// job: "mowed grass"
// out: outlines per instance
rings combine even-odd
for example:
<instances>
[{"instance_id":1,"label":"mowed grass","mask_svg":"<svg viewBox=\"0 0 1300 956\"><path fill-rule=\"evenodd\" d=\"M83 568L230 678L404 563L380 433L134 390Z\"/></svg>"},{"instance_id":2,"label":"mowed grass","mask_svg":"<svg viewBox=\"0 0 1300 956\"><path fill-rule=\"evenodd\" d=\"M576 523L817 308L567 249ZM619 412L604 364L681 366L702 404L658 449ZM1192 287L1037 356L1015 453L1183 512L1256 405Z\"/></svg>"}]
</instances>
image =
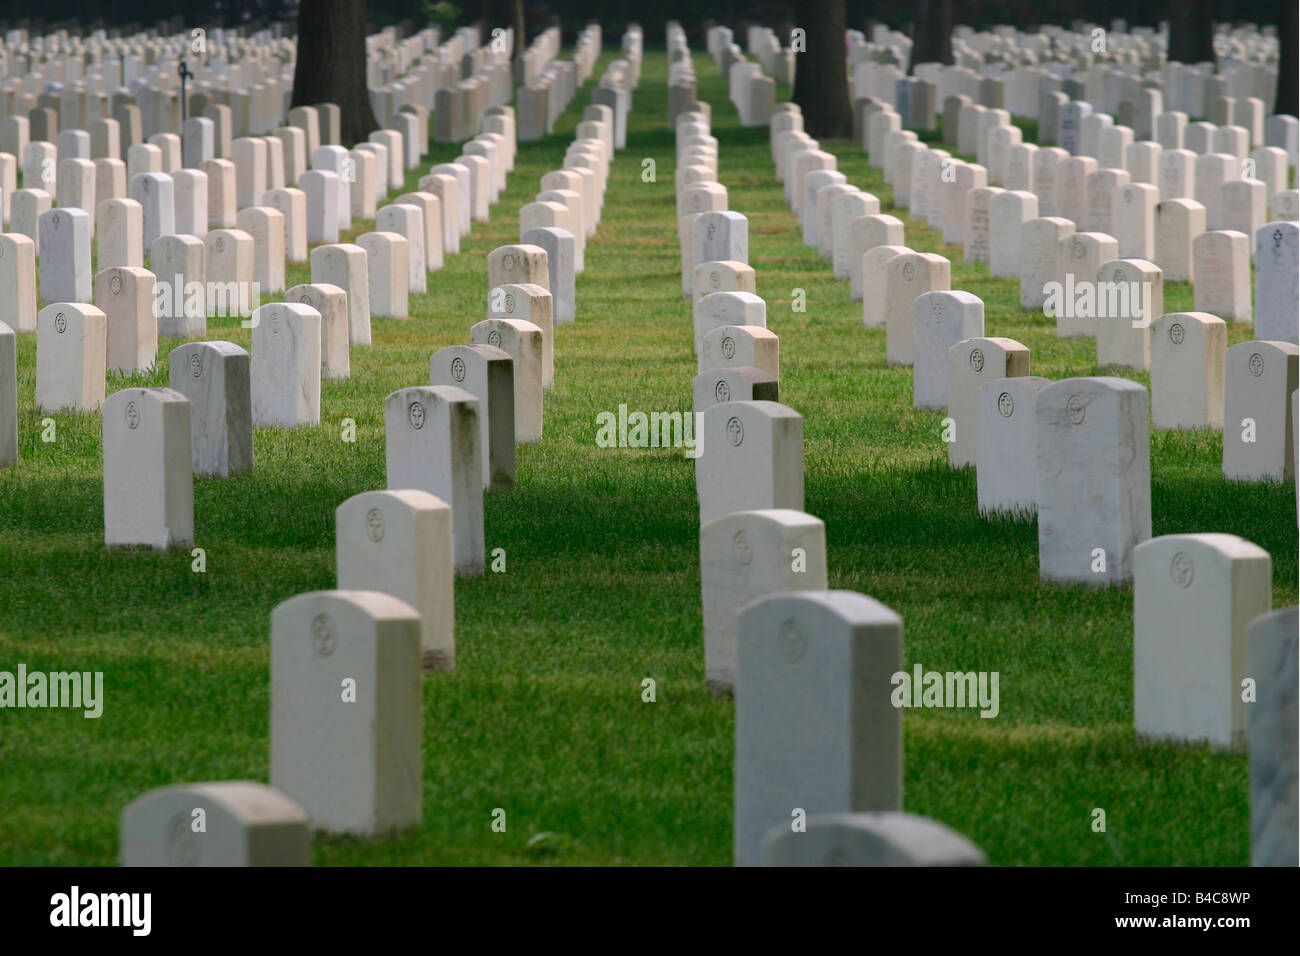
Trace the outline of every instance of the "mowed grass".
<instances>
[{"instance_id":1,"label":"mowed grass","mask_svg":"<svg viewBox=\"0 0 1300 956\"><path fill-rule=\"evenodd\" d=\"M733 703L704 689L693 461L672 450L599 449L595 415L614 410L689 411L694 364L690 305L681 299L674 199L674 141L666 123L666 59L647 52L625 150L614 161L601 223L578 281L578 322L557 330L555 388L547 393L544 442L519 448L517 488L486 494L487 549L505 548L506 571L456 581L457 670L424 678L424 820L418 829L382 841L318 838L317 864L729 864L731 857ZM903 615L906 667L1000 672L1001 714L981 720L974 710L905 712L905 809L936 818L973 838L996 864L1246 865L1249 856L1247 758L1198 747L1139 746L1132 729L1132 589L1088 590L1039 583L1034 521L986 520L977 514L974 471L949 471L938 414L911 409L911 370L885 367L883 330L863 330L860 307L801 238L773 174L766 129L742 129L711 60L697 52L701 97L711 102L730 208L748 215L751 261L782 351L781 399L804 416L807 510L826 521L831 586L871 594ZM518 238L517 211L561 161L591 84L543 142L521 144L507 193L412 305L411 321L375 320L373 347L353 350L351 379L324 385L319 427L256 432L254 474L230 480L195 478L196 545L206 550L207 572L192 572L190 555L104 549L100 417L56 414L57 441L44 443L34 403L35 334L19 336L20 463L0 473L0 669L104 671L106 701L98 721L64 710L0 710L0 864L113 864L121 809L147 789L187 781L269 777L269 615L281 600L334 585L334 508L349 495L385 486L383 398L395 388L427 383L430 353L468 339L468 328L486 314L486 253ZM1273 554L1275 607L1296 603L1297 556L1293 486L1225 483L1218 433L1151 433L1154 534L1208 531L1238 533ZM1020 311L1016 282L991 278L925 226L906 219L908 246L949 256L954 284L985 299L987 334L1014 337L1031 348L1033 373L1053 377L1097 374L1091 340L1058 340L1048 319ZM850 182L892 200L858 147L829 142ZM111 379L109 388L167 383L165 340L154 374ZM250 344L234 319L209 321L209 337ZM1191 287L1167 285L1166 311L1191 309ZM454 159L460 149L438 144L426 165ZM1107 811L1106 833L1092 831L1094 807ZM656 680L657 701L642 702L643 679ZM807 312L791 311L795 288L806 291ZM642 181L643 159L655 159L656 181ZM343 442L344 419L356 420L356 442ZM1250 338L1250 327L1230 327L1230 344ZM495 808L506 811L506 832L491 829ZM308 268L293 265L288 283L308 281Z\"/></svg>"}]
</instances>

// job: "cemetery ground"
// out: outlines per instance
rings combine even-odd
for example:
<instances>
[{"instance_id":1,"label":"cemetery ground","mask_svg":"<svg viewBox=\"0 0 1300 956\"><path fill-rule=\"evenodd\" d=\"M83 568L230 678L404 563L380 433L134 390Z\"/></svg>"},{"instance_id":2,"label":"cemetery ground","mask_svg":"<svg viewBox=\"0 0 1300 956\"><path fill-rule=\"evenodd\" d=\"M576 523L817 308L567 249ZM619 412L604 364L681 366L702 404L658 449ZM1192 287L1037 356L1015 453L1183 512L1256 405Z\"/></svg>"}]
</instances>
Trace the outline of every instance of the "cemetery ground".
<instances>
[{"instance_id":1,"label":"cemetery ground","mask_svg":"<svg viewBox=\"0 0 1300 956\"><path fill-rule=\"evenodd\" d=\"M704 685L694 464L680 449L598 448L596 414L607 410L690 411L695 365L690 304L681 298L664 53L647 50L624 151L615 158L602 218L578 280L578 322L557 327L554 388L546 394L545 440L518 448L518 487L485 495L487 550L505 549L505 571L456 580L456 672L424 676L423 822L413 833L377 842L317 837L317 864L727 864L731 861L733 701L712 696ZM729 207L749 216L750 260L782 350L781 401L803 414L807 511L825 520L830 586L868 593L903 616L905 669L999 672L1000 713L916 708L904 713L904 807L965 833L998 865L1244 865L1249 862L1247 757L1198 747L1139 745L1132 726L1132 587L1096 590L1039 583L1035 522L979 517L974 470L950 471L938 413L913 411L911 369L885 366L885 331L862 328L861 306L801 238L773 175L766 128L741 129L718 72L703 57L698 98L710 101ZM100 415L57 414L50 443L34 406L35 334L19 336L20 462L0 476L0 667L104 672L104 715L94 721L73 710L0 710L0 864L113 864L122 807L146 790L174 783L268 777L270 610L293 594L335 587L334 508L353 494L385 487L383 397L399 387L426 384L431 353L468 340L468 327L486 315L488 251L518 238L517 211L560 160L591 89L588 81L549 138L522 144L504 198L411 305L412 320L374 319L374 346L352 349L352 378L323 385L319 427L256 431L253 475L194 481L196 542L207 564L200 574L190 553L104 549ZM1293 486L1224 482L1219 433L1151 431L1153 535L1210 531L1241 535L1272 554L1275 608L1297 603L1297 548ZM952 284L985 300L987 334L1012 337L1031 348L1033 374L1057 378L1097 374L1093 339L1058 340L1051 320L1019 310L1017 280L992 278L899 209L856 143L829 143L843 173L907 223L906 245L953 261ZM166 340L153 374L109 378L109 389L167 383ZM234 318L209 320L209 335L249 347L250 332ZM1166 284L1165 311L1191 310L1192 287ZM408 173L406 188L459 147L437 143L423 168ZM306 264L289 264L287 285L310 281ZM1229 345L1252 338L1250 325L1229 324ZM656 182L642 181L643 158L656 160ZM506 832L492 830L494 809L506 810ZM1093 831L1094 808L1106 811L1106 832ZM645 702L644 679L655 680L655 701ZM802 288L807 311L791 310Z\"/></svg>"}]
</instances>

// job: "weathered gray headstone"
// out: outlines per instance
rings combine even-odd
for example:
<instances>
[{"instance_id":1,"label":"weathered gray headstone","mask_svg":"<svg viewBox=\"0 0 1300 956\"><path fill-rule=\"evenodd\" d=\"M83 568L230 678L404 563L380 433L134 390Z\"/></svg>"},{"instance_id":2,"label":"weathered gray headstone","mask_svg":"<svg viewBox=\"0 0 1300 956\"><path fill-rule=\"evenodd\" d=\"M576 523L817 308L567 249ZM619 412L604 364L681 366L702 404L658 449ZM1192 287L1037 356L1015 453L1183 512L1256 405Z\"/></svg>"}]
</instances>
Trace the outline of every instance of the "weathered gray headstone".
<instances>
[{"instance_id":1,"label":"weathered gray headstone","mask_svg":"<svg viewBox=\"0 0 1300 956\"><path fill-rule=\"evenodd\" d=\"M1298 620L1296 606L1264 614L1250 624L1247 640L1247 670L1256 683L1256 700L1250 704L1247 719L1249 740L1251 821L1251 861L1253 866L1297 866L1297 849L1300 839L1297 824L1297 643Z\"/></svg>"},{"instance_id":2,"label":"weathered gray headstone","mask_svg":"<svg viewBox=\"0 0 1300 956\"><path fill-rule=\"evenodd\" d=\"M1294 473L1294 436L1290 397L1296 389L1299 349L1293 343L1270 341L1248 341L1227 349L1225 368L1225 405L1223 425L1223 475L1230 480L1255 481L1289 481Z\"/></svg>"},{"instance_id":3,"label":"weathered gray headstone","mask_svg":"<svg viewBox=\"0 0 1300 956\"><path fill-rule=\"evenodd\" d=\"M1151 511L1147 389L1125 378L1065 378L1038 391L1036 412L1037 429L1039 577L1072 584L1105 585L1132 579L1134 547L1151 536Z\"/></svg>"},{"instance_id":4,"label":"weathered gray headstone","mask_svg":"<svg viewBox=\"0 0 1300 956\"><path fill-rule=\"evenodd\" d=\"M914 302L913 407L921 409L946 409L948 405L949 348L961 341L984 336L984 303L978 297L963 291L939 291L920 294Z\"/></svg>"},{"instance_id":5,"label":"weathered gray headstone","mask_svg":"<svg viewBox=\"0 0 1300 956\"><path fill-rule=\"evenodd\" d=\"M111 395L103 407L104 487L105 539L107 546L147 546L159 550L190 548L194 539L193 474L191 464L190 405L184 395L169 388L124 388Z\"/></svg>"},{"instance_id":6,"label":"weathered gray headstone","mask_svg":"<svg viewBox=\"0 0 1300 956\"><path fill-rule=\"evenodd\" d=\"M944 422L952 429L948 444L949 466L955 468L975 465L978 442L978 391L983 382L995 379L1028 376L1030 367L1030 352L1021 343L1008 338L975 336L955 343L947 350L947 413L952 422Z\"/></svg>"},{"instance_id":7,"label":"weathered gray headstone","mask_svg":"<svg viewBox=\"0 0 1300 956\"><path fill-rule=\"evenodd\" d=\"M1300 222L1268 222L1255 232L1255 334L1262 340L1297 342L1300 331L1297 303L1300 299Z\"/></svg>"},{"instance_id":8,"label":"weathered gray headstone","mask_svg":"<svg viewBox=\"0 0 1300 956\"><path fill-rule=\"evenodd\" d=\"M172 350L169 356L169 380L172 389L186 396L191 407L192 469L195 474L225 477L251 471L253 466L253 435L250 357L244 349L227 341L188 342Z\"/></svg>"},{"instance_id":9,"label":"weathered gray headstone","mask_svg":"<svg viewBox=\"0 0 1300 956\"><path fill-rule=\"evenodd\" d=\"M808 815L865 811L900 811L902 804L902 711L891 704L892 678L902 667L902 620L895 612L866 596L845 590L769 594L744 607L739 620L735 723L734 860L737 865L759 865L762 840L777 825L791 826L800 812Z\"/></svg>"},{"instance_id":10,"label":"weathered gray headstone","mask_svg":"<svg viewBox=\"0 0 1300 956\"><path fill-rule=\"evenodd\" d=\"M430 359L430 384L434 386L451 386L468 392L478 399L483 488L512 488L515 483L515 462L516 428L513 359L500 348L489 345L452 345L435 352Z\"/></svg>"},{"instance_id":11,"label":"weathered gray headstone","mask_svg":"<svg viewBox=\"0 0 1300 956\"><path fill-rule=\"evenodd\" d=\"M485 567L485 552L483 510L483 472L479 417L482 412L478 399L464 389L448 386L402 388L386 396L385 407L386 470L388 487L395 489L413 488L431 493L452 507L454 562L457 575L481 574Z\"/></svg>"},{"instance_id":12,"label":"weathered gray headstone","mask_svg":"<svg viewBox=\"0 0 1300 956\"><path fill-rule=\"evenodd\" d=\"M259 427L293 427L318 424L320 419L321 351L321 314L312 307L298 302L277 302L259 307L252 316L251 369L252 411L254 424Z\"/></svg>"}]
</instances>

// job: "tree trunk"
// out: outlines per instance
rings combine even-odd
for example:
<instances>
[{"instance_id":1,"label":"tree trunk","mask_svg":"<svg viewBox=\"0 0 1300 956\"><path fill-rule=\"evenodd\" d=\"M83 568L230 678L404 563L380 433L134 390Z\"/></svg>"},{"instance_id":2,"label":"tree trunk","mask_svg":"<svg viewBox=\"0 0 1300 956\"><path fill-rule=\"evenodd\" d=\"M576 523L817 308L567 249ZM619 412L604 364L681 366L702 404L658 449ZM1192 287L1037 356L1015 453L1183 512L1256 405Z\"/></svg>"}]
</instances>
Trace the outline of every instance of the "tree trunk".
<instances>
[{"instance_id":1,"label":"tree trunk","mask_svg":"<svg viewBox=\"0 0 1300 956\"><path fill-rule=\"evenodd\" d=\"M806 32L806 52L796 54L796 73L792 99L801 108L805 129L812 137L845 138L852 136L852 113L849 101L846 72L845 11L843 0L809 0L800 4L801 22Z\"/></svg>"},{"instance_id":2,"label":"tree trunk","mask_svg":"<svg viewBox=\"0 0 1300 956\"><path fill-rule=\"evenodd\" d=\"M526 27L523 0L510 0L510 9L512 25L514 36L514 51L516 58L521 57L526 47Z\"/></svg>"},{"instance_id":3,"label":"tree trunk","mask_svg":"<svg viewBox=\"0 0 1300 956\"><path fill-rule=\"evenodd\" d=\"M299 11L296 64L291 106L308 106L329 101L339 106L341 117L341 137L345 145L363 141L379 126L370 103L366 80L366 0L302 0Z\"/></svg>"},{"instance_id":4,"label":"tree trunk","mask_svg":"<svg viewBox=\"0 0 1300 956\"><path fill-rule=\"evenodd\" d=\"M1171 0L1168 10L1169 29L1168 60L1188 64L1216 61L1213 47L1214 27L1214 0ZM1283 6L1295 0L1283 0Z\"/></svg>"},{"instance_id":5,"label":"tree trunk","mask_svg":"<svg viewBox=\"0 0 1300 956\"><path fill-rule=\"evenodd\" d=\"M948 65L952 64L951 37L953 25L952 0L919 0L917 7L917 17L911 57L908 72L913 74L916 63L938 63Z\"/></svg>"},{"instance_id":6,"label":"tree trunk","mask_svg":"<svg viewBox=\"0 0 1300 956\"><path fill-rule=\"evenodd\" d=\"M1278 82L1274 113L1295 116L1300 115L1297 98L1297 4L1292 0L1282 0L1278 32L1280 44L1280 56L1278 64Z\"/></svg>"}]
</instances>

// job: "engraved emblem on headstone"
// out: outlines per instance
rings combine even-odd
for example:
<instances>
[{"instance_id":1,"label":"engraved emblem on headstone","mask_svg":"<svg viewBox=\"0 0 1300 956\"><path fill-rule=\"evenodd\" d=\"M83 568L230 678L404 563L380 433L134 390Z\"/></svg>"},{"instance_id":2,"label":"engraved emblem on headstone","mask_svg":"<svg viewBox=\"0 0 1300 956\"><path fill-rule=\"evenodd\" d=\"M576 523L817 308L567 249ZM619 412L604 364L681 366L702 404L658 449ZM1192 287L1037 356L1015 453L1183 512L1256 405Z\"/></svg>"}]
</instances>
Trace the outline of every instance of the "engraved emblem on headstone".
<instances>
[{"instance_id":1,"label":"engraved emblem on headstone","mask_svg":"<svg viewBox=\"0 0 1300 956\"><path fill-rule=\"evenodd\" d=\"M197 835L193 832L188 814L181 812L176 814L168 821L164 836L167 858L170 864L176 866L194 866L198 864L200 856L200 849Z\"/></svg>"},{"instance_id":2,"label":"engraved emblem on headstone","mask_svg":"<svg viewBox=\"0 0 1300 956\"><path fill-rule=\"evenodd\" d=\"M311 303L311 297L307 294L303 293L300 297L300 303L310 305Z\"/></svg>"},{"instance_id":3,"label":"engraved emblem on headstone","mask_svg":"<svg viewBox=\"0 0 1300 956\"><path fill-rule=\"evenodd\" d=\"M1172 557L1170 572L1172 580L1179 588L1186 588L1190 586L1194 577L1194 565L1190 557L1184 552L1179 551Z\"/></svg>"},{"instance_id":4,"label":"engraved emblem on headstone","mask_svg":"<svg viewBox=\"0 0 1300 956\"><path fill-rule=\"evenodd\" d=\"M915 269L914 264L909 262L904 265L902 272L904 280L909 282L913 280L915 275Z\"/></svg>"},{"instance_id":5,"label":"engraved emblem on headstone","mask_svg":"<svg viewBox=\"0 0 1300 956\"><path fill-rule=\"evenodd\" d=\"M311 634L314 651L321 657L329 656L335 648L336 640L335 624L327 614L322 613L317 615L311 623Z\"/></svg>"},{"instance_id":6,"label":"engraved emblem on headstone","mask_svg":"<svg viewBox=\"0 0 1300 956\"><path fill-rule=\"evenodd\" d=\"M1074 258L1079 259L1083 259L1086 254L1085 244L1080 241L1075 241L1072 248Z\"/></svg>"},{"instance_id":7,"label":"engraved emblem on headstone","mask_svg":"<svg viewBox=\"0 0 1300 956\"><path fill-rule=\"evenodd\" d=\"M503 267L508 271L513 271L515 267L515 259L513 253L508 253L503 256Z\"/></svg>"},{"instance_id":8,"label":"engraved emblem on headstone","mask_svg":"<svg viewBox=\"0 0 1300 956\"><path fill-rule=\"evenodd\" d=\"M382 540L385 530L385 524L382 512L379 508L372 508L367 512L366 519L366 532L371 541L377 543Z\"/></svg>"},{"instance_id":9,"label":"engraved emblem on headstone","mask_svg":"<svg viewBox=\"0 0 1300 956\"><path fill-rule=\"evenodd\" d=\"M52 226L57 230L61 224L61 218L57 213L52 216L50 221Z\"/></svg>"},{"instance_id":10,"label":"engraved emblem on headstone","mask_svg":"<svg viewBox=\"0 0 1300 956\"><path fill-rule=\"evenodd\" d=\"M67 324L66 314L61 312L56 314L54 325L57 333L62 334L66 332Z\"/></svg>"},{"instance_id":11,"label":"engraved emblem on headstone","mask_svg":"<svg viewBox=\"0 0 1300 956\"><path fill-rule=\"evenodd\" d=\"M969 364L973 371L977 372L981 372L984 365L984 356L981 349L976 348L971 351L969 358Z\"/></svg>"},{"instance_id":12,"label":"engraved emblem on headstone","mask_svg":"<svg viewBox=\"0 0 1300 956\"><path fill-rule=\"evenodd\" d=\"M125 410L125 418L129 428L134 430L138 427L140 419L139 407L136 402L131 401L127 403Z\"/></svg>"},{"instance_id":13,"label":"engraved emblem on headstone","mask_svg":"<svg viewBox=\"0 0 1300 956\"><path fill-rule=\"evenodd\" d=\"M501 348L502 338L500 332L496 330L489 331L488 340L489 344L494 347Z\"/></svg>"},{"instance_id":14,"label":"engraved emblem on headstone","mask_svg":"<svg viewBox=\"0 0 1300 956\"><path fill-rule=\"evenodd\" d=\"M1014 411L1014 401L1012 395L1008 392L1004 392L999 395L997 404L999 412L1003 417L1011 417Z\"/></svg>"},{"instance_id":15,"label":"engraved emblem on headstone","mask_svg":"<svg viewBox=\"0 0 1300 956\"><path fill-rule=\"evenodd\" d=\"M735 357L736 344L733 337L728 336L723 338L721 345L721 350L724 357L729 360Z\"/></svg>"},{"instance_id":16,"label":"engraved emblem on headstone","mask_svg":"<svg viewBox=\"0 0 1300 956\"><path fill-rule=\"evenodd\" d=\"M1075 394L1070 397L1067 402L1067 414L1073 424L1079 424L1083 422L1086 412L1086 402L1081 394Z\"/></svg>"},{"instance_id":17,"label":"engraved emblem on headstone","mask_svg":"<svg viewBox=\"0 0 1300 956\"><path fill-rule=\"evenodd\" d=\"M1125 275L1122 269L1115 269L1113 276L1113 281L1118 283L1119 282L1125 282Z\"/></svg>"},{"instance_id":18,"label":"engraved emblem on headstone","mask_svg":"<svg viewBox=\"0 0 1300 956\"><path fill-rule=\"evenodd\" d=\"M736 559L741 565L748 565L752 561L753 551L747 535L745 531L742 530L737 532L733 538L733 552Z\"/></svg>"},{"instance_id":19,"label":"engraved emblem on headstone","mask_svg":"<svg viewBox=\"0 0 1300 956\"><path fill-rule=\"evenodd\" d=\"M1124 189L1122 192L1124 204L1131 204L1133 199L1132 191L1128 189Z\"/></svg>"},{"instance_id":20,"label":"engraved emblem on headstone","mask_svg":"<svg viewBox=\"0 0 1300 956\"><path fill-rule=\"evenodd\" d=\"M710 274L710 283L713 288L716 289L720 287L721 279L720 272L714 269Z\"/></svg>"},{"instance_id":21,"label":"engraved emblem on headstone","mask_svg":"<svg viewBox=\"0 0 1300 956\"><path fill-rule=\"evenodd\" d=\"M715 398L720 403L731 401L730 389L728 383L724 380L718 380L715 386Z\"/></svg>"},{"instance_id":22,"label":"engraved emblem on headstone","mask_svg":"<svg viewBox=\"0 0 1300 956\"><path fill-rule=\"evenodd\" d=\"M190 355L189 363L191 372L193 377L197 378L201 377L202 371L202 360L199 352L195 352Z\"/></svg>"},{"instance_id":23,"label":"engraved emblem on headstone","mask_svg":"<svg viewBox=\"0 0 1300 956\"><path fill-rule=\"evenodd\" d=\"M1263 374L1264 368L1264 361L1260 353L1253 353L1248 360L1248 367L1252 376L1259 377Z\"/></svg>"},{"instance_id":24,"label":"engraved emblem on headstone","mask_svg":"<svg viewBox=\"0 0 1300 956\"><path fill-rule=\"evenodd\" d=\"M273 334L277 334L280 330L280 318L278 310L273 310L270 314L270 329Z\"/></svg>"},{"instance_id":25,"label":"engraved emblem on headstone","mask_svg":"<svg viewBox=\"0 0 1300 956\"><path fill-rule=\"evenodd\" d=\"M408 419L412 427L418 430L422 428L425 421L425 410L422 404L418 402L413 402L408 410Z\"/></svg>"},{"instance_id":26,"label":"engraved emblem on headstone","mask_svg":"<svg viewBox=\"0 0 1300 956\"><path fill-rule=\"evenodd\" d=\"M797 627L793 619L787 618L781 626L781 643L785 646L787 660L792 664L797 663L802 659L806 650L807 640Z\"/></svg>"},{"instance_id":27,"label":"engraved emblem on headstone","mask_svg":"<svg viewBox=\"0 0 1300 956\"><path fill-rule=\"evenodd\" d=\"M458 356L452 359L450 367L451 374L454 380L458 382L463 382L466 375L466 367L462 358Z\"/></svg>"},{"instance_id":28,"label":"engraved emblem on headstone","mask_svg":"<svg viewBox=\"0 0 1300 956\"><path fill-rule=\"evenodd\" d=\"M1171 342L1175 345L1181 345L1184 340L1185 334L1184 327L1178 323L1172 323L1169 329L1169 337Z\"/></svg>"},{"instance_id":29,"label":"engraved emblem on headstone","mask_svg":"<svg viewBox=\"0 0 1300 956\"><path fill-rule=\"evenodd\" d=\"M225 236L219 236L215 242L215 249L218 254L224 253L225 245Z\"/></svg>"},{"instance_id":30,"label":"engraved emblem on headstone","mask_svg":"<svg viewBox=\"0 0 1300 956\"><path fill-rule=\"evenodd\" d=\"M110 290L113 295L120 295L122 288L122 280L120 275L114 274L110 281Z\"/></svg>"},{"instance_id":31,"label":"engraved emblem on headstone","mask_svg":"<svg viewBox=\"0 0 1300 956\"><path fill-rule=\"evenodd\" d=\"M726 425L726 429L729 440L733 446L738 446L742 444L743 440L743 425L738 417L733 416L728 421Z\"/></svg>"},{"instance_id":32,"label":"engraved emblem on headstone","mask_svg":"<svg viewBox=\"0 0 1300 956\"><path fill-rule=\"evenodd\" d=\"M707 227L706 231L707 233L707 239L712 240L716 233L716 224L710 223Z\"/></svg>"}]
</instances>

